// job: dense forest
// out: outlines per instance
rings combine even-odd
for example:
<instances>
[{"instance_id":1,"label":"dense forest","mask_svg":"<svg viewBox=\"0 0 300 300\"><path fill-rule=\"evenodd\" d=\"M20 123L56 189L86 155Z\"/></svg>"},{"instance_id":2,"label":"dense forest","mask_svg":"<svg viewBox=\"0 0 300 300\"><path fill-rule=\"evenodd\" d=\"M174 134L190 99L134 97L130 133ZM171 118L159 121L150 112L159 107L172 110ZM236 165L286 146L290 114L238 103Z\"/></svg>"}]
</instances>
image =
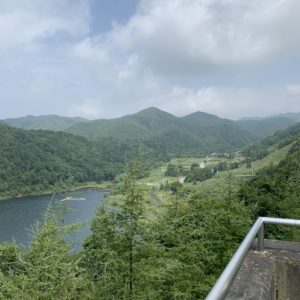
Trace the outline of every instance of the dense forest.
<instances>
[{"instance_id":1,"label":"dense forest","mask_svg":"<svg viewBox=\"0 0 300 300\"><path fill-rule=\"evenodd\" d=\"M130 161L138 149L137 145L131 145L119 142L109 138L91 142L82 137L76 136L62 132L55 132L38 130L32 131L19 129L0 124L0 196L11 196L19 194L29 194L33 192L41 192L50 188L52 189L56 186L60 186L64 187L68 184L93 181L113 180L115 176L123 171L125 163Z\"/></svg>"},{"instance_id":2,"label":"dense forest","mask_svg":"<svg viewBox=\"0 0 300 300\"><path fill-rule=\"evenodd\" d=\"M242 185L239 194L239 198L249 208L250 208L254 216L268 216L300 219L300 203L299 199L300 191L300 141L298 135L298 140L294 142L286 158L278 163L276 166L272 165L259 171L253 180ZM288 228L280 228L272 229L269 233L271 237L295 239L300 240L300 235L299 230L295 230ZM298 127L293 127L290 129L295 129ZM294 140L297 136L293 136Z\"/></svg>"},{"instance_id":3,"label":"dense forest","mask_svg":"<svg viewBox=\"0 0 300 300\"><path fill-rule=\"evenodd\" d=\"M213 152L226 152L231 150L235 150L252 142L256 139L252 134L239 126L236 122L229 120L220 118L214 115L201 112L196 112L184 117L177 117L153 107L134 114L115 119L101 119L86 123L78 123L65 130L74 134L83 136L91 140L95 140L102 137L113 137L118 140L137 143L137 141L141 142L151 148L160 149L173 155L179 152L188 155L201 155Z\"/></svg>"},{"instance_id":4,"label":"dense forest","mask_svg":"<svg viewBox=\"0 0 300 300\"><path fill-rule=\"evenodd\" d=\"M74 253L64 239L65 231L71 232L74 228L57 224L53 208L49 210L43 223L36 227L35 236L28 249L21 249L15 244L1 244L0 249L0 299L204 299L213 284L242 240L247 231L258 215L300 218L299 188L300 168L300 141L294 141L288 155L276 166L272 165L258 172L252 180L241 184L236 194L228 187L221 198L210 194L204 194L198 186L187 188L179 184L177 189L165 194L169 199L163 207L151 205L143 187L137 183L141 170L137 162L130 164L118 186L119 200L114 206L99 207L91 225L91 235L85 240L82 251ZM291 229L275 229L271 226L266 228L268 237L298 240L300 235Z\"/></svg>"},{"instance_id":5,"label":"dense forest","mask_svg":"<svg viewBox=\"0 0 300 300\"><path fill-rule=\"evenodd\" d=\"M29 117L6 120L12 124L25 128L45 128L50 127L54 130L80 122L73 128L85 128L88 137L96 131L99 137L91 140L65 132L57 132L45 130L24 130L6 125L2 122L0 126L0 197L7 197L28 194L37 193L57 188L65 188L67 185L92 181L103 181L112 180L124 170L125 164L130 162L136 153L143 153L145 164L165 161L178 154L185 155L209 153L213 151L230 151L253 140L247 132L240 128L232 121L221 119L215 116L199 112L180 118L154 108L150 108L139 113L117 119L90 122L76 118L66 118L57 116ZM51 127L49 123L57 124ZM76 129L74 132L80 134Z\"/></svg>"},{"instance_id":6,"label":"dense forest","mask_svg":"<svg viewBox=\"0 0 300 300\"><path fill-rule=\"evenodd\" d=\"M260 142L248 145L241 152L248 158L254 160L260 159L264 157L270 153L275 148L280 148L292 143L293 141L298 139L300 134L300 123L295 124L285 129L276 131L274 134L263 139Z\"/></svg>"},{"instance_id":7,"label":"dense forest","mask_svg":"<svg viewBox=\"0 0 300 300\"><path fill-rule=\"evenodd\" d=\"M300 219L299 187L300 169L300 125L296 124L244 149L243 153L251 160L263 157L275 149L290 145L288 155L279 163L260 170L251 180L239 183L237 190L232 187L232 173L225 181L225 187L221 195L205 192L198 183L214 176L215 168L207 167L201 169L197 163L192 163L188 169L170 162L165 171L166 176L177 177L177 180L156 190L139 183L140 178L147 176L149 166L160 161L167 161L171 156L169 150L170 146L179 151L182 140L176 140L177 135L186 135L177 128L173 137L167 128L168 140L162 135L144 140L117 139L103 137L91 140L68 133L39 130L23 130L0 123L0 195L5 196L38 192L57 187L63 188L70 184L92 181L115 180L112 196L116 195L116 201L108 201L98 209L91 224L91 231L80 251L75 252L65 238L77 229L78 225L63 225L56 219L61 210L60 204L50 206L42 222L36 224L32 240L27 248L21 248L15 243L4 243L0 245L0 299L167 299L204 299L212 286L237 248L257 216L274 216ZM299 230L266 226L266 237L294 240L300 240ZM143 114L134 117L150 128L160 127L163 120L157 110L152 110L154 121L146 124L147 118ZM194 131L203 116L198 113L188 116L190 129ZM216 166L219 171L236 168L234 164L221 162ZM185 176L186 184L178 183L179 174ZM209 116L204 122L213 122L214 117ZM185 146L198 147L193 141ZM153 197L156 192L163 198ZM226 132L227 127L220 121ZM216 141L212 136L212 144Z\"/></svg>"},{"instance_id":8,"label":"dense forest","mask_svg":"<svg viewBox=\"0 0 300 300\"><path fill-rule=\"evenodd\" d=\"M237 123L243 128L249 131L255 136L258 138L262 139L273 134L275 131L282 130L300 121L299 115L297 114L285 114L281 115L273 116L270 117L258 119L246 119L238 120Z\"/></svg>"}]
</instances>

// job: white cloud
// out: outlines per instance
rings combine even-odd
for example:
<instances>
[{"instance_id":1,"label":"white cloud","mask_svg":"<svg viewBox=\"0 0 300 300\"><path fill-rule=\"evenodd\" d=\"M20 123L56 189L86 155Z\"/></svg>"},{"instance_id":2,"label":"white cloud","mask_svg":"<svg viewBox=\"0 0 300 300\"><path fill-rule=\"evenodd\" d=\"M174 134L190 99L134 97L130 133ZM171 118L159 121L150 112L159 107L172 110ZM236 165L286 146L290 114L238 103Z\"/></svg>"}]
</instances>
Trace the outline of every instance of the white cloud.
<instances>
[{"instance_id":1,"label":"white cloud","mask_svg":"<svg viewBox=\"0 0 300 300\"><path fill-rule=\"evenodd\" d=\"M265 115L286 111L300 111L300 105L295 96L299 94L299 84L286 84L284 72L276 74L278 82L271 84L275 71L268 71L269 66L274 66L284 58L297 57L300 49L300 0L140 0L136 12L124 26L116 23L111 31L97 36L88 31L93 12L89 9L89 0L68 0L30 1L12 0L0 2L0 66L1 106L6 107L9 114L17 115L32 113L40 114L53 113L84 116L89 118L118 116L152 106L156 106L178 115L183 115L197 110L204 111L227 117ZM250 73L252 77L260 76L256 83L251 82ZM243 82L239 78L249 71ZM294 82L291 75L288 80Z\"/></svg>"},{"instance_id":2,"label":"white cloud","mask_svg":"<svg viewBox=\"0 0 300 300\"><path fill-rule=\"evenodd\" d=\"M144 62L159 72L204 72L212 68L236 65L255 63L276 58L282 54L293 52L295 53L300 50L299 34L300 22L299 18L300 4L298 0L212 0L141 0L138 11L125 26L115 26L114 30L105 37L104 42L125 52L129 51L137 53Z\"/></svg>"},{"instance_id":3,"label":"white cloud","mask_svg":"<svg viewBox=\"0 0 300 300\"><path fill-rule=\"evenodd\" d=\"M73 36L81 36L88 33L89 31L90 12L89 11L88 0L49 0L45 1L35 0L28 1L16 0L12 0L8 1L0 1L0 51L8 50L14 47L19 47L23 45L38 40L36 39L45 38L51 36L58 32L65 32Z\"/></svg>"},{"instance_id":4,"label":"white cloud","mask_svg":"<svg viewBox=\"0 0 300 300\"><path fill-rule=\"evenodd\" d=\"M300 95L300 84L288 84L287 86L287 90L289 94L294 95Z\"/></svg>"},{"instance_id":5,"label":"white cloud","mask_svg":"<svg viewBox=\"0 0 300 300\"><path fill-rule=\"evenodd\" d=\"M197 111L202 111L217 115L225 118L236 119L247 116L265 116L289 111L292 112L300 111L300 102L293 97L289 96L284 87L271 86L258 89L254 88L247 88L230 86L224 87L212 86L204 87L197 89L186 88L174 86L165 94L158 97L153 105L160 107L175 114L181 116Z\"/></svg>"},{"instance_id":6,"label":"white cloud","mask_svg":"<svg viewBox=\"0 0 300 300\"><path fill-rule=\"evenodd\" d=\"M94 119L100 116L101 116L101 111L99 107L99 101L87 100L85 100L81 103L76 104L72 104L70 108L68 108L68 110L67 114L71 116L79 116L84 117L90 119Z\"/></svg>"}]
</instances>

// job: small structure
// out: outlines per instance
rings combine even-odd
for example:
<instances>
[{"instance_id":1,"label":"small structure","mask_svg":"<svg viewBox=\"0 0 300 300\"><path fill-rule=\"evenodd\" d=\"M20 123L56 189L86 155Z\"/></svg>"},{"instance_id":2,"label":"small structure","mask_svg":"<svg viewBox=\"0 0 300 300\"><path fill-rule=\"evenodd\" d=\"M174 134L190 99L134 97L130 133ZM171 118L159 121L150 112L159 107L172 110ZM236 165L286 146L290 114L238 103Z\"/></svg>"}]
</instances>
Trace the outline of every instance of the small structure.
<instances>
[{"instance_id":1,"label":"small structure","mask_svg":"<svg viewBox=\"0 0 300 300\"><path fill-rule=\"evenodd\" d=\"M68 197L67 197L63 199L59 200L62 202L69 201L84 201L87 199L85 198L75 198L70 196Z\"/></svg>"},{"instance_id":2,"label":"small structure","mask_svg":"<svg viewBox=\"0 0 300 300\"><path fill-rule=\"evenodd\" d=\"M178 180L179 183L182 184L184 183L185 179L185 177L179 177Z\"/></svg>"}]
</instances>

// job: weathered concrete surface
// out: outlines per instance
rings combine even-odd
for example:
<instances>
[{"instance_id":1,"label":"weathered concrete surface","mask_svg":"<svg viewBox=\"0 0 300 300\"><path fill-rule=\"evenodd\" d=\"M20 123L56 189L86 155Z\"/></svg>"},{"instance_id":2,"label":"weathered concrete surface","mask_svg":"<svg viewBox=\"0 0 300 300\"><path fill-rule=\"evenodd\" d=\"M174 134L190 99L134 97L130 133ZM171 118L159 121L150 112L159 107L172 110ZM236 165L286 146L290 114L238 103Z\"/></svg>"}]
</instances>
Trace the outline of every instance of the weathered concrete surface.
<instances>
[{"instance_id":1,"label":"weathered concrete surface","mask_svg":"<svg viewBox=\"0 0 300 300\"><path fill-rule=\"evenodd\" d=\"M254 248L250 250L242 266L225 299L230 300L300 300L300 243L265 240L265 251L259 252Z\"/></svg>"}]
</instances>

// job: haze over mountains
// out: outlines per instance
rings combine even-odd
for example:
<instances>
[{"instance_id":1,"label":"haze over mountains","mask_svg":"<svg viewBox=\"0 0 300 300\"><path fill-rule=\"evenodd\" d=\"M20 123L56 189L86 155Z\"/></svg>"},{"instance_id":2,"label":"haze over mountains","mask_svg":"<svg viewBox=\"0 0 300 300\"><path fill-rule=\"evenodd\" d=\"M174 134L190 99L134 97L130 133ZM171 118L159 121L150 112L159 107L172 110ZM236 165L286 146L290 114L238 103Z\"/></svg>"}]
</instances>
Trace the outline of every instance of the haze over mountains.
<instances>
[{"instance_id":1,"label":"haze over mountains","mask_svg":"<svg viewBox=\"0 0 300 300\"><path fill-rule=\"evenodd\" d=\"M249 131L255 136L260 139L273 134L276 130L284 129L291 125L296 124L294 123L300 122L300 113L287 113L285 114L276 115L263 118L244 118L237 121L240 126Z\"/></svg>"},{"instance_id":2,"label":"haze over mountains","mask_svg":"<svg viewBox=\"0 0 300 300\"><path fill-rule=\"evenodd\" d=\"M25 129L37 129L57 131L62 131L75 124L81 122L88 122L88 120L80 117L67 117L55 115L51 115L35 116L29 115L24 117L14 118L10 118L3 120L8 124L14 127Z\"/></svg>"},{"instance_id":3,"label":"haze over mountains","mask_svg":"<svg viewBox=\"0 0 300 300\"><path fill-rule=\"evenodd\" d=\"M216 116L205 113L198 112L182 117L178 117L153 107L151 107L135 114L129 115L119 118L107 120L97 120L86 123L78 123L66 129L67 132L83 136L91 140L95 140L99 138L110 137L121 140L133 141L140 140L148 146L158 148L173 154L179 152L190 153L206 153L216 151L227 151L247 144L255 139L249 132L243 129L233 121L222 119Z\"/></svg>"},{"instance_id":4,"label":"haze over mountains","mask_svg":"<svg viewBox=\"0 0 300 300\"><path fill-rule=\"evenodd\" d=\"M8 118L0 121L15 127L25 129L38 129L56 131L65 131L84 136L90 139L101 137L113 136L115 138L125 139L134 137L137 138L142 138L154 132L170 126L180 127L188 125L188 120L197 118L197 124L193 124L204 129L208 127L215 126L222 119L210 114L202 112L197 112L180 118L156 108L152 107L133 114L124 116L124 117L112 119L100 119L91 121L87 119L79 117L69 117L54 115L50 115L34 116L30 115L17 118ZM244 129L248 131L256 138L261 139L272 134L277 130L284 129L293 124L300 122L300 113L286 113L282 114L263 117L257 117L241 118L234 122Z\"/></svg>"},{"instance_id":5,"label":"haze over mountains","mask_svg":"<svg viewBox=\"0 0 300 300\"><path fill-rule=\"evenodd\" d=\"M123 142L128 142L135 145L140 144L156 153L161 153L173 155L180 152L187 154L206 154L212 152L225 152L238 149L250 143L263 138L272 134L279 129L284 129L300 121L300 113L291 113L278 115L262 118L245 118L235 121L220 118L214 115L202 112L196 112L183 117L178 117L154 107L150 107L137 113L113 119L100 119L91 121L80 117L66 117L54 115L36 116L27 116L19 118L13 118L3 120L11 126L26 129L39 129L55 131L63 131L84 137L90 140L96 140L104 138L110 138Z\"/></svg>"}]
</instances>

